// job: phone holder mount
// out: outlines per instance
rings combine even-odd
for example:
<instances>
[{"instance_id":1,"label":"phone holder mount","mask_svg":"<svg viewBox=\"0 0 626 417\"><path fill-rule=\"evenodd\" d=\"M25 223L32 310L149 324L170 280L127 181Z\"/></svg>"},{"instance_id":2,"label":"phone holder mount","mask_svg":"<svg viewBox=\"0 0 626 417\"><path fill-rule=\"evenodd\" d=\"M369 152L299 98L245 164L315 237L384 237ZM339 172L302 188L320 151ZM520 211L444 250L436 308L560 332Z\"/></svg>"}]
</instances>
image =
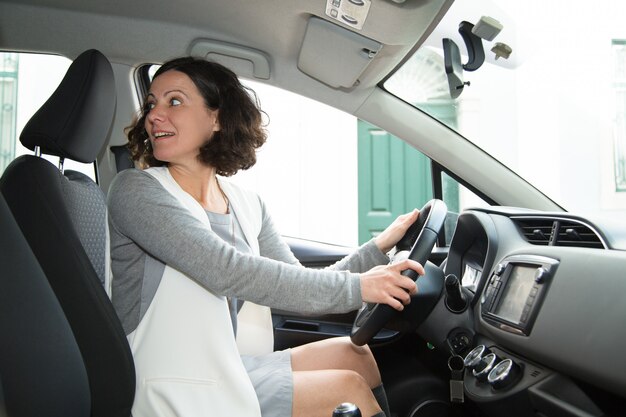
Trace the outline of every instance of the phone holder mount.
<instances>
[{"instance_id":1,"label":"phone holder mount","mask_svg":"<svg viewBox=\"0 0 626 417\"><path fill-rule=\"evenodd\" d=\"M444 64L449 86L451 98L457 98L462 92L465 86L470 86L469 81L464 83L463 71L475 71L481 67L485 60L485 56L482 39L490 41L501 31L502 25L494 19L489 17L483 16L476 25L466 21L460 22L458 30L466 46L468 56L468 60L464 65L461 61L460 51L457 45L451 38L443 38Z\"/></svg>"}]
</instances>

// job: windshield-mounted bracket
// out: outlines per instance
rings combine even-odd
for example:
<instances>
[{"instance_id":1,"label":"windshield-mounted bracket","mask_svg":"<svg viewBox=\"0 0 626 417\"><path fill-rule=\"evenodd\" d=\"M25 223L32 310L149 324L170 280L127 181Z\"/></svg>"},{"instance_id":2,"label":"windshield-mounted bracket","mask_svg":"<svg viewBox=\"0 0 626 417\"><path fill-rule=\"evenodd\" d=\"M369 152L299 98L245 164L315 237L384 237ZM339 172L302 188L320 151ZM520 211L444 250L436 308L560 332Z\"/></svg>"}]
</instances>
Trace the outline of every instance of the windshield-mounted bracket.
<instances>
[{"instance_id":1,"label":"windshield-mounted bracket","mask_svg":"<svg viewBox=\"0 0 626 417\"><path fill-rule=\"evenodd\" d=\"M474 71L481 67L485 60L485 54L481 38L472 32L474 25L466 21L462 21L459 25L459 31L465 43L468 55L468 62L462 66L465 71Z\"/></svg>"},{"instance_id":2,"label":"windshield-mounted bracket","mask_svg":"<svg viewBox=\"0 0 626 417\"><path fill-rule=\"evenodd\" d=\"M459 48L453 40L448 38L443 38L444 62L451 98L457 98L462 92L464 87L471 84L463 81L463 71L475 71L481 67L485 60L485 56L482 39L489 41L493 40L502 29L502 25L496 20L487 16L483 16L476 25L466 21L460 22L458 30L465 44L467 51L468 59L467 63L462 64ZM501 56L507 58L511 52L511 48L504 44L497 44L493 50L496 55L496 59Z\"/></svg>"}]
</instances>

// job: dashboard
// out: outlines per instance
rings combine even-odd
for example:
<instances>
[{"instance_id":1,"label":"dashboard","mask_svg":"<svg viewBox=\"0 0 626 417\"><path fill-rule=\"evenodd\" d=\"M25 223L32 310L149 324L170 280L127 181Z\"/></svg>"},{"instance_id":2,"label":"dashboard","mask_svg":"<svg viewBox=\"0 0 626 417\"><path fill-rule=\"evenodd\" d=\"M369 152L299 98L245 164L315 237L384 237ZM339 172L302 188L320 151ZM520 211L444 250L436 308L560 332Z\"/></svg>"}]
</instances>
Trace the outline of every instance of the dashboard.
<instances>
[{"instance_id":1,"label":"dashboard","mask_svg":"<svg viewBox=\"0 0 626 417\"><path fill-rule=\"evenodd\" d=\"M446 302L447 292L417 332L429 340L435 340L462 359L464 392L489 415L533 415L538 412L548 415L605 415L607 406L622 407L626 396L626 265L625 228L564 213L546 213L504 207L469 209L460 215L446 262L442 265L447 282L450 275L458 277L462 294L467 301L467 308L454 310Z\"/></svg>"}]
</instances>

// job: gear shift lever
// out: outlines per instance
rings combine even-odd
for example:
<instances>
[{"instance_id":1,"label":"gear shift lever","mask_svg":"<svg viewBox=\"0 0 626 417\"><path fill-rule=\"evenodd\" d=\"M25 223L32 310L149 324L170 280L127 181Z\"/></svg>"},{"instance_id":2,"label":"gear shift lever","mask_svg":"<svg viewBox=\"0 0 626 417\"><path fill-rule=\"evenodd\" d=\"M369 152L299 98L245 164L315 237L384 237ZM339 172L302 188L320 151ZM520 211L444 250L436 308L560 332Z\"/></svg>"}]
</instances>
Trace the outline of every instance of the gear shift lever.
<instances>
[{"instance_id":1,"label":"gear shift lever","mask_svg":"<svg viewBox=\"0 0 626 417\"><path fill-rule=\"evenodd\" d=\"M358 407L351 403L343 403L338 405L333 412L332 417L361 417L361 413Z\"/></svg>"}]
</instances>

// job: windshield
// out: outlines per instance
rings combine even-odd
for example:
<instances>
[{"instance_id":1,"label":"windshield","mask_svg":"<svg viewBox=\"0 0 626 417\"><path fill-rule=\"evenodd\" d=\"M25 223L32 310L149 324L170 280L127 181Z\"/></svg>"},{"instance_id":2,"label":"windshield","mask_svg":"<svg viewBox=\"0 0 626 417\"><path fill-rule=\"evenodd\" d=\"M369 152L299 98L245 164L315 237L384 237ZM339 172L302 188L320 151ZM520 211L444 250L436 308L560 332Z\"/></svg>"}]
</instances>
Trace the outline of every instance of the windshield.
<instances>
[{"instance_id":1,"label":"windshield","mask_svg":"<svg viewBox=\"0 0 626 417\"><path fill-rule=\"evenodd\" d=\"M626 2L619 0L597 2L579 1L536 1L522 2L508 1L457 1L424 44L384 85L387 90L440 120L499 160L569 211L626 213ZM484 50L485 62L477 68L479 52L468 56L468 45L458 30L463 20L473 25L479 35L467 36L470 50L475 47L472 41L478 39ZM471 70L454 71L454 45L460 51L460 66L465 65ZM444 37L450 52L444 57ZM450 75L446 75L446 58ZM492 51L495 46L500 56ZM511 51L507 60L508 47Z\"/></svg>"}]
</instances>

